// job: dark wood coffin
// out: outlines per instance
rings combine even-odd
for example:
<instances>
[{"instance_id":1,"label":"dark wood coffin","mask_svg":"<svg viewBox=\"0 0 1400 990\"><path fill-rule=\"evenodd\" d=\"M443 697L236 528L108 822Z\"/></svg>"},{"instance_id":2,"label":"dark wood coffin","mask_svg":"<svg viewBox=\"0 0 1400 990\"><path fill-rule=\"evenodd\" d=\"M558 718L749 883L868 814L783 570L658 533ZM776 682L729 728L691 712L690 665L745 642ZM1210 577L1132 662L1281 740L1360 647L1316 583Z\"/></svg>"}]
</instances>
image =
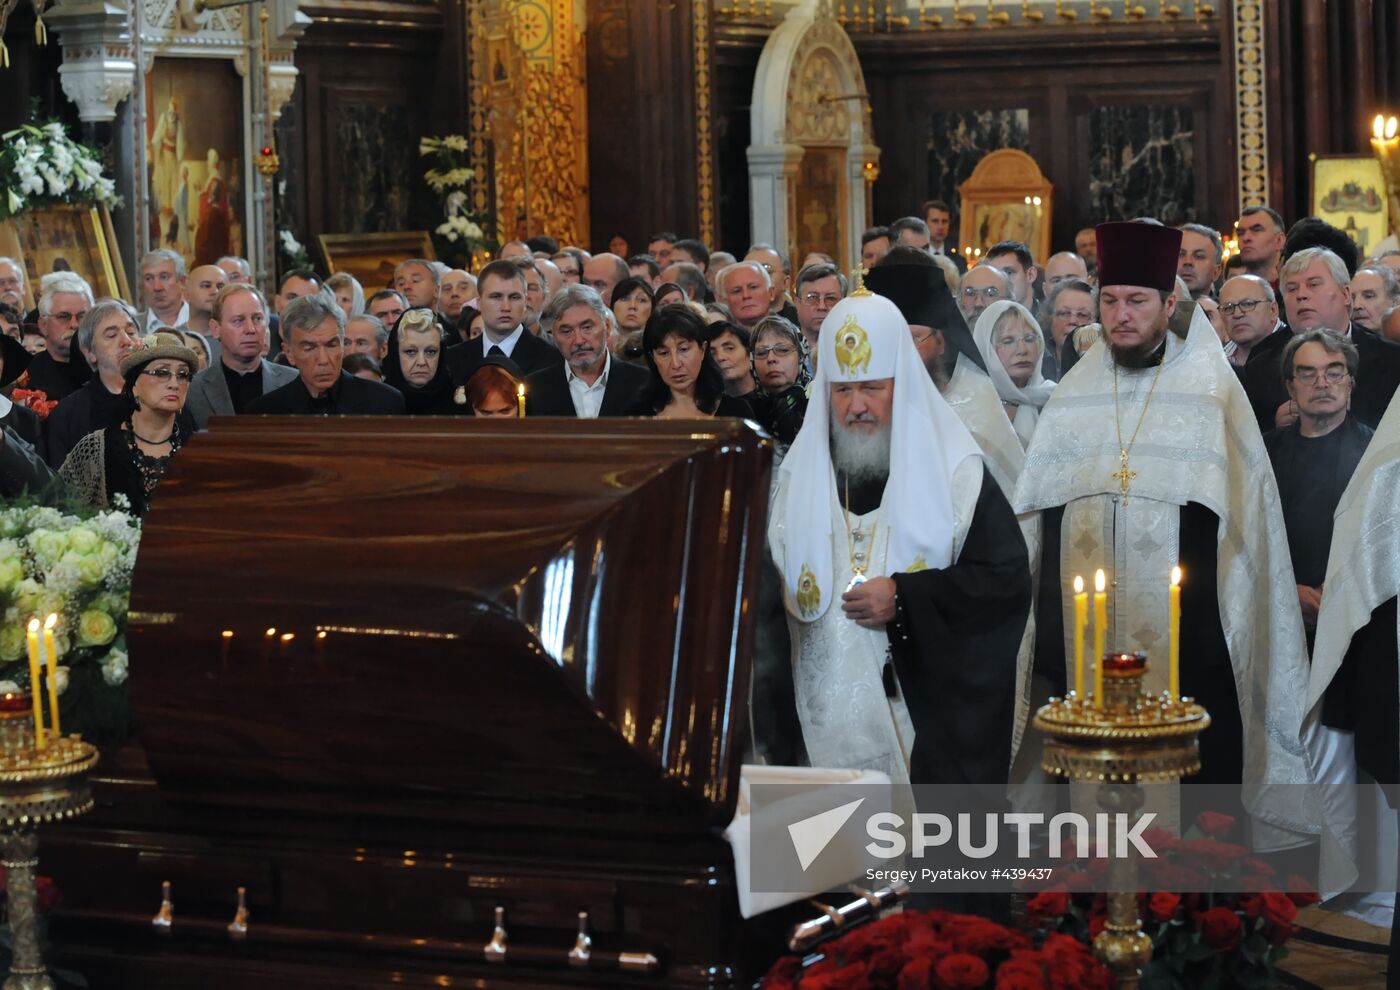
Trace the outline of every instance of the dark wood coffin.
<instances>
[{"instance_id":1,"label":"dark wood coffin","mask_svg":"<svg viewBox=\"0 0 1400 990\"><path fill-rule=\"evenodd\" d=\"M180 452L153 503L136 566L129 636L132 704L139 741L107 760L91 816L43 834L43 867L65 896L52 928L57 962L85 974L94 987L732 987L752 984L745 929L739 925L730 851L719 834L733 814L744 740L751 626L764 536L771 455L769 442L743 423L387 419L221 418ZM172 883L173 925L153 927L164 880ZM248 909L246 936L229 934L240 887ZM504 909L506 953L490 951L498 908ZM577 937L586 912L587 947Z\"/></svg>"}]
</instances>

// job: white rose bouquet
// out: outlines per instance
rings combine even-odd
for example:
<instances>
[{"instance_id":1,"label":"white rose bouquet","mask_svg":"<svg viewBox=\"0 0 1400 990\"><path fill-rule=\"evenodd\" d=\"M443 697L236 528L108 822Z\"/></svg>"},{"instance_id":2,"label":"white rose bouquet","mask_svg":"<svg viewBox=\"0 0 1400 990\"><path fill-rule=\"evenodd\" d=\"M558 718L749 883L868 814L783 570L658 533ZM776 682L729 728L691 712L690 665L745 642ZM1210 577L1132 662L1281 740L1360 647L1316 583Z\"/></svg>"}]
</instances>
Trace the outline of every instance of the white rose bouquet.
<instances>
[{"instance_id":1,"label":"white rose bouquet","mask_svg":"<svg viewBox=\"0 0 1400 990\"><path fill-rule=\"evenodd\" d=\"M119 510L88 515L69 514L47 506L13 505L0 510L0 687L17 686L20 691L30 689L24 629L31 618L56 613L60 616L55 641L59 664L60 713L65 731L77 731L99 745L120 743L128 733L126 625L132 573L140 535L140 521Z\"/></svg>"},{"instance_id":2,"label":"white rose bouquet","mask_svg":"<svg viewBox=\"0 0 1400 990\"><path fill-rule=\"evenodd\" d=\"M487 237L482 226L485 216L468 210L469 184L476 173L465 164L468 142L463 135L448 135L441 137L425 137L420 140L420 156L433 158L434 164L423 175L429 187L443 199L443 221L433 231L434 244L440 258L447 259L457 257L469 259L471 255L480 251L495 250L496 244Z\"/></svg>"}]
</instances>

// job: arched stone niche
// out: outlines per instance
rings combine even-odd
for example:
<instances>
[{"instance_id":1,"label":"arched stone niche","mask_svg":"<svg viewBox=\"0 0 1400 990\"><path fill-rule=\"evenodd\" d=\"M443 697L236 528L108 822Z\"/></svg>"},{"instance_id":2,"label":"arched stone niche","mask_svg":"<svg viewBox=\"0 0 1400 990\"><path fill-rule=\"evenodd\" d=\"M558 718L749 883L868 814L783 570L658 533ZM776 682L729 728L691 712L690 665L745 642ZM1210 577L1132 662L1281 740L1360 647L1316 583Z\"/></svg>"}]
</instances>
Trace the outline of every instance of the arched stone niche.
<instances>
[{"instance_id":1,"label":"arched stone niche","mask_svg":"<svg viewBox=\"0 0 1400 990\"><path fill-rule=\"evenodd\" d=\"M823 0L803 0L772 33L762 52L756 74L751 107L751 143L748 148L752 234L754 242L769 242L792 254L794 270L807 252L818 251L832 255L845 270L860 259L860 235L869 222L869 182L878 174L879 149L873 144L864 79L854 46Z\"/></svg>"}]
</instances>

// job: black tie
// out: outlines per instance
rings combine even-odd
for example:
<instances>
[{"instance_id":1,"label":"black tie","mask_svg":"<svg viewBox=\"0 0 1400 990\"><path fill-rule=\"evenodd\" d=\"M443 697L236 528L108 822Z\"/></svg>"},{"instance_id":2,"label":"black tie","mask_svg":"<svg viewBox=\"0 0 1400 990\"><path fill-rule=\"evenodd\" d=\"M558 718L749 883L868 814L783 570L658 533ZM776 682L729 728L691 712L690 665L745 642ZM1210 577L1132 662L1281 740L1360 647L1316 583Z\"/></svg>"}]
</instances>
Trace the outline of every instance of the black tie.
<instances>
[{"instance_id":1,"label":"black tie","mask_svg":"<svg viewBox=\"0 0 1400 990\"><path fill-rule=\"evenodd\" d=\"M494 357L496 356L505 357L505 353L499 345L493 344L487 352L487 356Z\"/></svg>"}]
</instances>

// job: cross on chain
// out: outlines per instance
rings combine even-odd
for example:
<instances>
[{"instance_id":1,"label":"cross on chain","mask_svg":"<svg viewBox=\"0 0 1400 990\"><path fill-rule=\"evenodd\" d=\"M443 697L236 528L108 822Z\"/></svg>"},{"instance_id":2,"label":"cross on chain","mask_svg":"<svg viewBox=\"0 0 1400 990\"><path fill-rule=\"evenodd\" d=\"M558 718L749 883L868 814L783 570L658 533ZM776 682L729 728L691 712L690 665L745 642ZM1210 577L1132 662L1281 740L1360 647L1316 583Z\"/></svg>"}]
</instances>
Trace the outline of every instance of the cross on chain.
<instances>
[{"instance_id":1,"label":"cross on chain","mask_svg":"<svg viewBox=\"0 0 1400 990\"><path fill-rule=\"evenodd\" d=\"M1120 450L1120 460L1121 466L1119 471L1111 473L1110 477L1116 479L1119 483L1123 506L1127 504L1131 481L1136 477L1137 473L1129 469L1129 456L1127 450Z\"/></svg>"}]
</instances>

